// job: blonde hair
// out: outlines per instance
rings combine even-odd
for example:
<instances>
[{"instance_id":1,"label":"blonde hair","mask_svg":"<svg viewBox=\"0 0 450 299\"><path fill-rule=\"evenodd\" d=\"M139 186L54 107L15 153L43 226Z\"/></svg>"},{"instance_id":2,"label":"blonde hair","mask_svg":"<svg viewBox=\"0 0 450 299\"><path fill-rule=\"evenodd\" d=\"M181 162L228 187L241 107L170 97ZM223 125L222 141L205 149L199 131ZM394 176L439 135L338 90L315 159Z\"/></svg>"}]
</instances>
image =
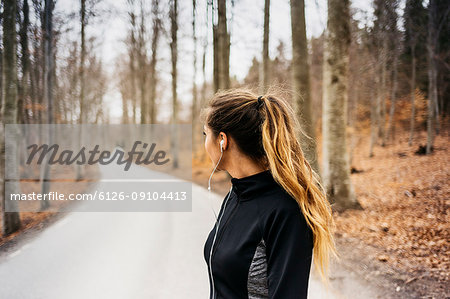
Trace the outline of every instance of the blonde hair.
<instances>
[{"instance_id":1,"label":"blonde hair","mask_svg":"<svg viewBox=\"0 0 450 299\"><path fill-rule=\"evenodd\" d=\"M269 168L274 178L297 202L313 235L313 260L322 280L328 286L328 273L330 256L339 257L336 250L333 232L335 228L331 206L327 198L325 190L320 181L320 177L312 168L305 157L297 137L298 131L306 135L301 129L291 106L283 98L270 93L263 95L258 101L258 96L246 89L219 90L211 100L207 108L202 111L202 115L206 115L206 123L216 136L221 132L229 134L243 153L251 157L263 166Z\"/></svg>"}]
</instances>

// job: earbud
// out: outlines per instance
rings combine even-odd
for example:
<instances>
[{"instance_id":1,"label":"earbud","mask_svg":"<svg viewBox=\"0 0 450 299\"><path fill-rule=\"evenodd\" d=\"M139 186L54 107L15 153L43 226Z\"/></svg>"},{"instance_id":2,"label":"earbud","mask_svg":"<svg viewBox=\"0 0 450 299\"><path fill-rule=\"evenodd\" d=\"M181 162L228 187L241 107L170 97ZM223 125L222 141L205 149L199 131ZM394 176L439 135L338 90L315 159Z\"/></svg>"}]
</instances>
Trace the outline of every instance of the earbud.
<instances>
[{"instance_id":1,"label":"earbud","mask_svg":"<svg viewBox=\"0 0 450 299\"><path fill-rule=\"evenodd\" d=\"M208 187L209 195L211 192L211 181L212 177L222 158L223 154L223 146L224 142L223 138L220 142L220 146L221 154L218 161L210 175L208 182ZM216 222L218 218L214 210L211 205L211 207L212 209L216 218Z\"/></svg>"}]
</instances>

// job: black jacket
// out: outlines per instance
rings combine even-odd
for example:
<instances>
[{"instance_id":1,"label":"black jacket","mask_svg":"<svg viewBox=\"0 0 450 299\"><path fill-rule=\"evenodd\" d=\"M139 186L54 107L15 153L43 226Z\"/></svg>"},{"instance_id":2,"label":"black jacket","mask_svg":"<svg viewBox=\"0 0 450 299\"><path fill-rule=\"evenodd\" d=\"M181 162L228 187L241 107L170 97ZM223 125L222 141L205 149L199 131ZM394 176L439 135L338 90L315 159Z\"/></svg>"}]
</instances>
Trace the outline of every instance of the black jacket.
<instances>
[{"instance_id":1,"label":"black jacket","mask_svg":"<svg viewBox=\"0 0 450 299\"><path fill-rule=\"evenodd\" d=\"M312 233L296 201L276 182L271 174L270 169L256 174L239 179L231 178L232 188L225 198L218 216L219 220L209 234L204 247L204 257L208 267L210 287L210 298L271 298L275 299L306 298L312 257L313 241ZM214 243L211 260L212 278L209 260L212 242ZM214 280L214 291L212 286Z\"/></svg>"}]
</instances>

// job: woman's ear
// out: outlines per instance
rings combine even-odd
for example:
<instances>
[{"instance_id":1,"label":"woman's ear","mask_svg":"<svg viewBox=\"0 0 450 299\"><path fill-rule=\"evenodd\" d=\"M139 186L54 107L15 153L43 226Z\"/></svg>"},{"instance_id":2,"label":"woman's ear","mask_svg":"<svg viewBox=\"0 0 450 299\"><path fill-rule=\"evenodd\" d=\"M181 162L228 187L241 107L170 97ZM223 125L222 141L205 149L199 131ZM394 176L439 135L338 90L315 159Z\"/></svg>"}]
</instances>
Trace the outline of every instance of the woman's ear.
<instances>
[{"instance_id":1,"label":"woman's ear","mask_svg":"<svg viewBox=\"0 0 450 299\"><path fill-rule=\"evenodd\" d=\"M227 148L228 144L228 139L226 134L222 132L220 132L219 134L220 142L219 140L220 144L222 150L223 149L224 152Z\"/></svg>"}]
</instances>

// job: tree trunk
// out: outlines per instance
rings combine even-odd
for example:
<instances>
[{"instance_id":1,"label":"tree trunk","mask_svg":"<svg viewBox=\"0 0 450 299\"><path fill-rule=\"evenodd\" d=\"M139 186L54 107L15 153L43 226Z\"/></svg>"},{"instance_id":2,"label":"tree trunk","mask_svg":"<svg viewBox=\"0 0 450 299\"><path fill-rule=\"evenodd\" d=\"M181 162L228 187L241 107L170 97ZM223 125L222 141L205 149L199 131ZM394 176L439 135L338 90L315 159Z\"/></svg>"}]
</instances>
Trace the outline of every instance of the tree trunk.
<instances>
[{"instance_id":1,"label":"tree trunk","mask_svg":"<svg viewBox=\"0 0 450 299\"><path fill-rule=\"evenodd\" d=\"M208 40L207 36L206 36L203 42L202 61L202 77L203 83L202 81L201 96L201 107L203 107L206 103L207 99L206 98L207 85L206 68L206 56L207 52ZM206 155L205 151L200 151L200 155L199 159L203 160L203 159ZM206 24L207 32L209 29L209 25L208 27L209 22L207 17L206 19ZM206 10L206 14L208 17L209 13L209 5L207 5Z\"/></svg>"},{"instance_id":2,"label":"tree trunk","mask_svg":"<svg viewBox=\"0 0 450 299\"><path fill-rule=\"evenodd\" d=\"M129 123L128 106L128 99L126 97L122 96L122 122L123 124L127 124Z\"/></svg>"},{"instance_id":3,"label":"tree trunk","mask_svg":"<svg viewBox=\"0 0 450 299\"><path fill-rule=\"evenodd\" d=\"M390 100L391 100L388 123L388 128L386 133L384 137L385 137L384 142L382 143L386 144L388 138L391 137L392 140L396 140L393 132L393 127L395 126L394 119L396 100L397 89L398 83L398 56L397 43L398 42L394 41L394 53L393 72L392 87Z\"/></svg>"},{"instance_id":4,"label":"tree trunk","mask_svg":"<svg viewBox=\"0 0 450 299\"><path fill-rule=\"evenodd\" d=\"M31 60L35 62L31 64L30 79L30 96L32 100L32 107L33 115L32 120L36 123L42 123L40 109L38 109L38 105L42 103L42 93L40 89L40 81L43 76L41 73L41 53L44 51L41 51L42 44L41 39L37 37L39 28L36 25L31 36L33 36L32 43L32 52L33 58ZM36 11L36 14L40 13Z\"/></svg>"},{"instance_id":5,"label":"tree trunk","mask_svg":"<svg viewBox=\"0 0 450 299\"><path fill-rule=\"evenodd\" d=\"M140 116L141 124L147 124L148 109L147 88L146 89L147 83L147 71L146 67L147 63L146 51L145 32L145 22L143 1L139 4L141 5L140 12L140 23L138 35L138 50L137 50L139 65L139 69L140 101L141 107Z\"/></svg>"},{"instance_id":6,"label":"tree trunk","mask_svg":"<svg viewBox=\"0 0 450 299\"><path fill-rule=\"evenodd\" d=\"M379 121L379 136L381 140L381 146L385 145L384 141L385 139L385 129L386 107L386 86L387 60L387 37L383 33L383 44L381 52L382 69L381 72L381 91Z\"/></svg>"},{"instance_id":7,"label":"tree trunk","mask_svg":"<svg viewBox=\"0 0 450 299\"><path fill-rule=\"evenodd\" d=\"M230 39L230 36L227 29L226 6L226 0L218 0L218 24L216 25L213 24L214 61L214 73L215 91L222 89L227 89L230 87L229 72Z\"/></svg>"},{"instance_id":8,"label":"tree trunk","mask_svg":"<svg viewBox=\"0 0 450 299\"><path fill-rule=\"evenodd\" d=\"M20 34L20 38L22 54L21 60L22 68L22 79L20 84L21 90L19 97L18 112L18 123L30 123L31 108L30 87L29 89L30 79L30 62L28 42L29 18L29 11L28 0L24 0L22 9L23 13L23 20L21 26Z\"/></svg>"},{"instance_id":9,"label":"tree trunk","mask_svg":"<svg viewBox=\"0 0 450 299\"><path fill-rule=\"evenodd\" d=\"M82 125L86 123L86 113L85 90L85 63L86 51L85 38L86 16L86 0L80 0L81 2L80 14L81 28L81 42L80 65L80 100L79 129L79 145L81 146L84 139L84 134ZM83 165L75 164L76 176L76 180L81 180L84 175L84 169Z\"/></svg>"},{"instance_id":10,"label":"tree trunk","mask_svg":"<svg viewBox=\"0 0 450 299\"><path fill-rule=\"evenodd\" d=\"M294 109L303 131L307 136L302 135L298 136L306 158L316 173L320 174L319 166L316 153L316 137L312 112L312 108L310 92L310 86L307 43L305 17L305 9L304 0L291 0L291 18L292 40L292 50L293 56L291 65L292 69L293 97L293 101Z\"/></svg>"},{"instance_id":11,"label":"tree trunk","mask_svg":"<svg viewBox=\"0 0 450 299\"><path fill-rule=\"evenodd\" d=\"M171 32L171 41L170 45L171 51L172 78L172 109L173 107L172 116L171 148L173 153L173 168L178 168L178 132L177 128L178 118L178 111L177 88L177 58L178 54L177 49L178 18L178 4L177 0L172 0L170 8Z\"/></svg>"},{"instance_id":12,"label":"tree trunk","mask_svg":"<svg viewBox=\"0 0 450 299\"><path fill-rule=\"evenodd\" d=\"M324 50L324 74L323 121L323 175L324 181L328 195L336 210L342 210L352 208L362 208L356 199L350 175L350 169L347 148L346 126L348 93L347 92L349 60L350 30L349 0L328 0L328 15L327 32Z\"/></svg>"},{"instance_id":13,"label":"tree trunk","mask_svg":"<svg viewBox=\"0 0 450 299\"><path fill-rule=\"evenodd\" d=\"M130 70L131 90L132 112L132 123L135 124L137 123L136 108L137 110L137 91L136 64L136 56L137 43L135 35L136 29L136 18L133 10L134 0L128 0L131 7L130 8L129 14L131 26L130 38L129 53L129 66Z\"/></svg>"},{"instance_id":14,"label":"tree trunk","mask_svg":"<svg viewBox=\"0 0 450 299\"><path fill-rule=\"evenodd\" d=\"M53 0L45 0L45 4L44 19L45 23L44 40L44 59L45 63L44 70L44 98L46 110L45 115L45 123L49 124L53 124L54 121L53 116L53 84L52 80L53 70L53 59L54 57L52 52L53 40L53 26L52 22L53 6ZM46 158L41 166L43 171L42 180L42 193L45 194L50 191L50 167L48 155L46 155ZM52 144L52 126L49 126L46 138L48 144ZM43 200L41 202L41 212L49 207L49 201Z\"/></svg>"},{"instance_id":15,"label":"tree trunk","mask_svg":"<svg viewBox=\"0 0 450 299\"><path fill-rule=\"evenodd\" d=\"M371 60L374 67L374 77L373 81L376 88L371 90L370 95L370 100L371 126L369 152L369 157L374 157L374 148L377 143L378 139L379 127L380 118L381 90L380 86L381 80L380 72L381 66L377 62L377 58L379 61L380 54L377 50Z\"/></svg>"},{"instance_id":16,"label":"tree trunk","mask_svg":"<svg viewBox=\"0 0 450 299\"><path fill-rule=\"evenodd\" d=\"M84 124L86 120L85 117L85 111L86 107L85 98L85 63L86 51L85 38L86 16L86 0L81 0L81 8L80 12L81 16L81 43L80 66L80 117L79 115L80 124Z\"/></svg>"},{"instance_id":17,"label":"tree trunk","mask_svg":"<svg viewBox=\"0 0 450 299\"><path fill-rule=\"evenodd\" d=\"M15 0L5 0L3 3L3 68L2 68L4 104L2 106L2 119L4 124L13 124L17 122L17 76L16 53L16 31L15 26L17 3ZM6 236L16 231L20 228L21 224L19 212L6 212L6 200L13 193L19 193L19 182L12 182L6 189L5 168L5 147L4 138L1 138L1 161L0 170L3 190L2 211L2 233ZM9 163L8 172L13 172L13 178L18 172L18 161L10 161L8 156ZM10 201L8 205L9 210L18 211L16 202ZM5 134L4 126L2 126L2 133Z\"/></svg>"},{"instance_id":18,"label":"tree trunk","mask_svg":"<svg viewBox=\"0 0 450 299\"><path fill-rule=\"evenodd\" d=\"M192 135L193 139L192 144L193 146L192 151L196 156L198 145L198 136L201 136L198 132L199 123L198 120L198 103L197 86L196 82L197 76L197 47L196 24L196 0L193 0L192 3L193 7L192 12L192 19L193 41L194 45L193 58L193 67L194 71L193 75L192 100L192 110L191 114L192 118Z\"/></svg>"},{"instance_id":19,"label":"tree trunk","mask_svg":"<svg viewBox=\"0 0 450 299\"><path fill-rule=\"evenodd\" d=\"M154 18L153 28L152 45L151 44L152 51L152 55L150 63L150 80L151 78L150 87L150 113L149 120L150 118L150 123L155 124L156 122L157 111L156 110L156 94L157 78L156 74L157 52L159 37L160 33L161 21L159 17L159 10L158 6L159 2L158 0L153 0L152 5L153 18Z\"/></svg>"},{"instance_id":20,"label":"tree trunk","mask_svg":"<svg viewBox=\"0 0 450 299\"><path fill-rule=\"evenodd\" d=\"M371 119L370 124L371 122L370 131L370 138L369 153L369 157L373 157L374 155L373 150L376 142L377 130L377 120L378 118L377 113L378 109L377 109L379 101L378 94L376 98L373 94L374 93L372 90L370 100L370 111Z\"/></svg>"},{"instance_id":21,"label":"tree trunk","mask_svg":"<svg viewBox=\"0 0 450 299\"><path fill-rule=\"evenodd\" d=\"M260 84L260 93L263 94L266 92L269 85L269 29L270 7L270 0L265 0L264 17L264 22L263 43L262 64L262 68Z\"/></svg>"},{"instance_id":22,"label":"tree trunk","mask_svg":"<svg viewBox=\"0 0 450 299\"><path fill-rule=\"evenodd\" d=\"M410 135L408 145L411 146L414 135L415 119L415 98L416 78L416 65L415 48L415 44L413 44L411 48L412 62L412 67L411 88L411 108L410 129Z\"/></svg>"},{"instance_id":23,"label":"tree trunk","mask_svg":"<svg viewBox=\"0 0 450 299\"><path fill-rule=\"evenodd\" d=\"M3 119L1 113L3 105L3 75L1 79L0 77L0 121L3 122ZM3 59L0 59L0 74L3 74ZM0 48L0 57L3 57L3 50L4 49ZM1 140L0 142L1 144Z\"/></svg>"},{"instance_id":24,"label":"tree trunk","mask_svg":"<svg viewBox=\"0 0 450 299\"><path fill-rule=\"evenodd\" d=\"M428 29L428 64L428 78L429 82L428 89L428 103L427 130L427 139L426 154L431 154L432 148L434 144L435 132L435 107L437 100L437 72L436 59L435 61L437 39L436 24L437 7L436 0L430 0L429 2Z\"/></svg>"},{"instance_id":25,"label":"tree trunk","mask_svg":"<svg viewBox=\"0 0 450 299\"><path fill-rule=\"evenodd\" d=\"M219 88L220 85L219 80L220 60L221 54L218 40L219 40L217 31L217 27L218 26L213 23L212 27L213 31L213 77L214 91L217 92ZM214 13L214 8L213 10L213 15Z\"/></svg>"}]
</instances>

